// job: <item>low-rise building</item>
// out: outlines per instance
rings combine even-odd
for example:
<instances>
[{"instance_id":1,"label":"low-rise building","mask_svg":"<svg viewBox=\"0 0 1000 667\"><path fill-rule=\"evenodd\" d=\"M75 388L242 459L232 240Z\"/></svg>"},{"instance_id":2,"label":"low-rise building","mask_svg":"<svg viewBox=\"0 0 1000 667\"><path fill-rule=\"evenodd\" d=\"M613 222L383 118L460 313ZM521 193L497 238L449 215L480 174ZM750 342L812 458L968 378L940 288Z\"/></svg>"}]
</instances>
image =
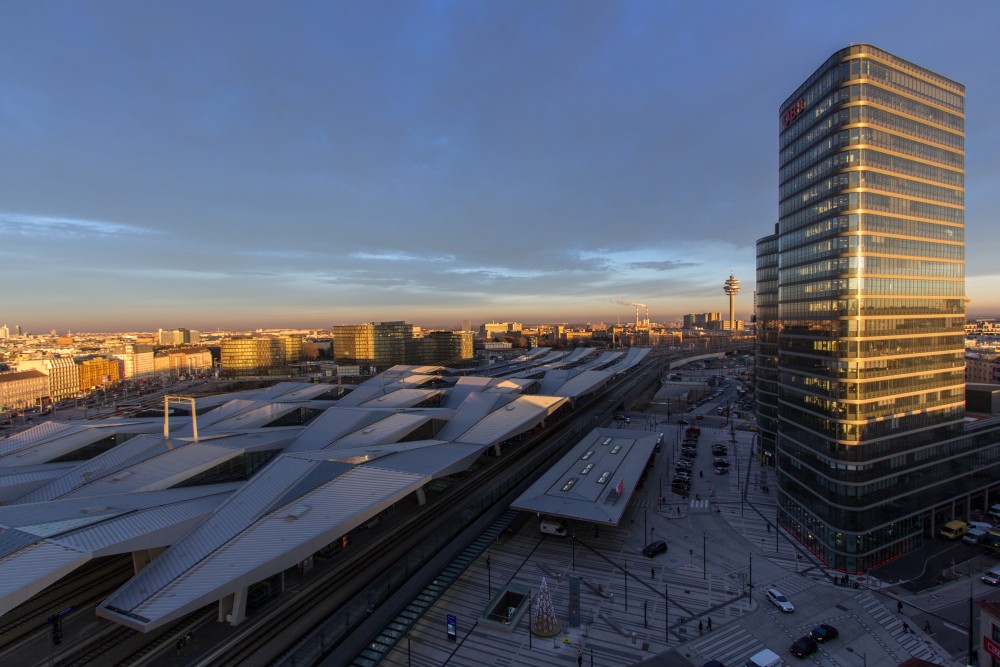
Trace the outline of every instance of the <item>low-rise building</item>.
<instances>
[{"instance_id":1,"label":"low-rise building","mask_svg":"<svg viewBox=\"0 0 1000 667\"><path fill-rule=\"evenodd\" d=\"M52 400L57 401L74 397L81 391L79 370L73 358L56 356L37 359L18 360L17 367L19 371L36 370L46 375L47 389L46 395Z\"/></svg>"},{"instance_id":2,"label":"low-rise building","mask_svg":"<svg viewBox=\"0 0 1000 667\"><path fill-rule=\"evenodd\" d=\"M21 409L36 406L48 395L48 377L39 370L29 370L0 373L0 410Z\"/></svg>"}]
</instances>

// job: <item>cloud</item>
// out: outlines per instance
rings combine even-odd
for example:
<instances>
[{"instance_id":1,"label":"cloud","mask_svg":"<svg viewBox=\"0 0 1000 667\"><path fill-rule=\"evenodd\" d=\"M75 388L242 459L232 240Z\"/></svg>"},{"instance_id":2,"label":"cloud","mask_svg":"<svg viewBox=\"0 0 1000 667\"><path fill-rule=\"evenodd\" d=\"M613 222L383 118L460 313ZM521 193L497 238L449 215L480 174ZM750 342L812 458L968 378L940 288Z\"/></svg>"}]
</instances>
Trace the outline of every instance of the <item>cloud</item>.
<instances>
[{"instance_id":1,"label":"cloud","mask_svg":"<svg viewBox=\"0 0 1000 667\"><path fill-rule=\"evenodd\" d=\"M692 262L686 262L669 260L667 261L647 261L630 263L629 267L635 269L648 269L660 271L672 271L680 269L697 267L700 263Z\"/></svg>"},{"instance_id":2,"label":"cloud","mask_svg":"<svg viewBox=\"0 0 1000 667\"><path fill-rule=\"evenodd\" d=\"M23 214L8 212L0 212L0 234L36 237L80 238L109 237L120 235L150 235L160 233L153 230L134 225L101 221L60 217Z\"/></svg>"}]
</instances>

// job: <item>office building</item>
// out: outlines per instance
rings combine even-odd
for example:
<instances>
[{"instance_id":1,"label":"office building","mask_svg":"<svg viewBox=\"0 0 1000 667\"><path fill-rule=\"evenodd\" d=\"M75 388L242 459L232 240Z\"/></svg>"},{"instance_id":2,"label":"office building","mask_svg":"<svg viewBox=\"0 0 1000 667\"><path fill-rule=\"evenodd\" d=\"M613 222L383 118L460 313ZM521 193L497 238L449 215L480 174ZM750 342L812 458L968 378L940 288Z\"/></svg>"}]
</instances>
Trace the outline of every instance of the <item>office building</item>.
<instances>
[{"instance_id":1,"label":"office building","mask_svg":"<svg viewBox=\"0 0 1000 667\"><path fill-rule=\"evenodd\" d=\"M221 341L220 363L222 375L228 377L290 375L294 373L293 365L301 360L301 338L294 336L238 336Z\"/></svg>"},{"instance_id":2,"label":"office building","mask_svg":"<svg viewBox=\"0 0 1000 667\"><path fill-rule=\"evenodd\" d=\"M710 313L697 313L687 314L683 316L683 328L689 329L693 328L710 329L722 329L722 323L721 314L718 312Z\"/></svg>"},{"instance_id":3,"label":"office building","mask_svg":"<svg viewBox=\"0 0 1000 667\"><path fill-rule=\"evenodd\" d=\"M779 487L779 522L831 566L850 572L864 571L921 545L942 522L985 507L999 468L987 445L997 439L996 431L964 432L964 86L867 44L839 50L789 96L779 109L779 220L775 234L758 241L758 395L762 451L774 448Z\"/></svg>"},{"instance_id":4,"label":"office building","mask_svg":"<svg viewBox=\"0 0 1000 667\"><path fill-rule=\"evenodd\" d=\"M432 331L417 339L413 339L415 355L411 362L427 365L438 365L445 366L456 363L473 358L473 335L471 331L452 332L448 331Z\"/></svg>"},{"instance_id":5,"label":"office building","mask_svg":"<svg viewBox=\"0 0 1000 667\"><path fill-rule=\"evenodd\" d=\"M352 325L337 325L333 327L334 355L338 363L357 364L363 366L374 366L380 371L397 364L411 363L407 356L407 348L414 337L414 326L401 321L379 323L368 323Z\"/></svg>"},{"instance_id":6,"label":"office building","mask_svg":"<svg viewBox=\"0 0 1000 667\"><path fill-rule=\"evenodd\" d=\"M137 379L149 376L154 373L154 354L152 346L140 344L129 343L111 349L110 356L122 361L123 379Z\"/></svg>"},{"instance_id":7,"label":"office building","mask_svg":"<svg viewBox=\"0 0 1000 667\"><path fill-rule=\"evenodd\" d=\"M158 339L159 345L165 346L197 345L200 341L200 332L193 330L189 330L185 328L178 328L170 330L159 329L158 334Z\"/></svg>"}]
</instances>

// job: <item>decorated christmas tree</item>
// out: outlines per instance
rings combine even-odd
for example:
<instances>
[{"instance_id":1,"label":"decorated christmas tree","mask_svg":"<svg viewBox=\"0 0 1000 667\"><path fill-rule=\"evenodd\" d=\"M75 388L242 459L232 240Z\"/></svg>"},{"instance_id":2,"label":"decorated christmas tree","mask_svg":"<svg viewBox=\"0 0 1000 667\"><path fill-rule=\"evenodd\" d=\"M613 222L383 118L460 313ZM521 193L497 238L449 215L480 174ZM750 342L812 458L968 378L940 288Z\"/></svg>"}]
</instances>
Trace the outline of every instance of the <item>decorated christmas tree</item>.
<instances>
[{"instance_id":1,"label":"decorated christmas tree","mask_svg":"<svg viewBox=\"0 0 1000 667\"><path fill-rule=\"evenodd\" d=\"M531 631L537 636L548 637L554 636L560 632L561 626L559 622L556 618L551 597L547 585L546 579L543 577L540 584L539 592L534 604L532 623Z\"/></svg>"}]
</instances>

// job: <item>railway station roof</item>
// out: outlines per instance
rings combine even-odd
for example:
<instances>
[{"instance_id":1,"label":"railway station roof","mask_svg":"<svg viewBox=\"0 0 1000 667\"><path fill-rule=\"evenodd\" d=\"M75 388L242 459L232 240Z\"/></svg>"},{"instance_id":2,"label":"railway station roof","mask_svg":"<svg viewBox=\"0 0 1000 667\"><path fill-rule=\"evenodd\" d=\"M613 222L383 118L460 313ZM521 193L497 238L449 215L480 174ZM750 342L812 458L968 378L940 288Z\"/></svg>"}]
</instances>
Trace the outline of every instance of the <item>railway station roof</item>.
<instances>
[{"instance_id":1,"label":"railway station roof","mask_svg":"<svg viewBox=\"0 0 1000 667\"><path fill-rule=\"evenodd\" d=\"M566 395L523 394L539 384L537 380L481 378L447 378L439 367L416 367L369 379L339 400L328 400L332 385L282 382L272 387L196 399L199 439L194 438L191 415L169 417L170 435L164 439L162 417L42 423L0 444L0 500L12 505L0 509L0 597L3 601L23 600L96 556L171 545L101 606L99 614L135 628L149 631L191 610L290 567L433 480L467 470L487 449L533 429L571 400L571 379L561 385ZM86 460L40 463L112 437L112 447ZM304 425L280 426L270 424L302 406L323 410L319 416ZM231 471L245 470L250 480L223 485L201 483L213 479L238 480ZM411 407L444 393L443 408ZM33 558L46 559L36 577L26 573ZM547 357L545 349L525 356L536 364ZM615 470L629 478L628 466Z\"/></svg>"},{"instance_id":2,"label":"railway station roof","mask_svg":"<svg viewBox=\"0 0 1000 667\"><path fill-rule=\"evenodd\" d=\"M93 498L87 505L73 500L0 507L0 615L56 582L64 575L95 557L134 550L164 547L174 542L206 516L237 488L238 484L222 484L145 493Z\"/></svg>"},{"instance_id":3,"label":"railway station roof","mask_svg":"<svg viewBox=\"0 0 1000 667\"><path fill-rule=\"evenodd\" d=\"M510 505L514 509L593 523L618 526L655 447L659 434L636 430L597 428L587 435Z\"/></svg>"}]
</instances>

